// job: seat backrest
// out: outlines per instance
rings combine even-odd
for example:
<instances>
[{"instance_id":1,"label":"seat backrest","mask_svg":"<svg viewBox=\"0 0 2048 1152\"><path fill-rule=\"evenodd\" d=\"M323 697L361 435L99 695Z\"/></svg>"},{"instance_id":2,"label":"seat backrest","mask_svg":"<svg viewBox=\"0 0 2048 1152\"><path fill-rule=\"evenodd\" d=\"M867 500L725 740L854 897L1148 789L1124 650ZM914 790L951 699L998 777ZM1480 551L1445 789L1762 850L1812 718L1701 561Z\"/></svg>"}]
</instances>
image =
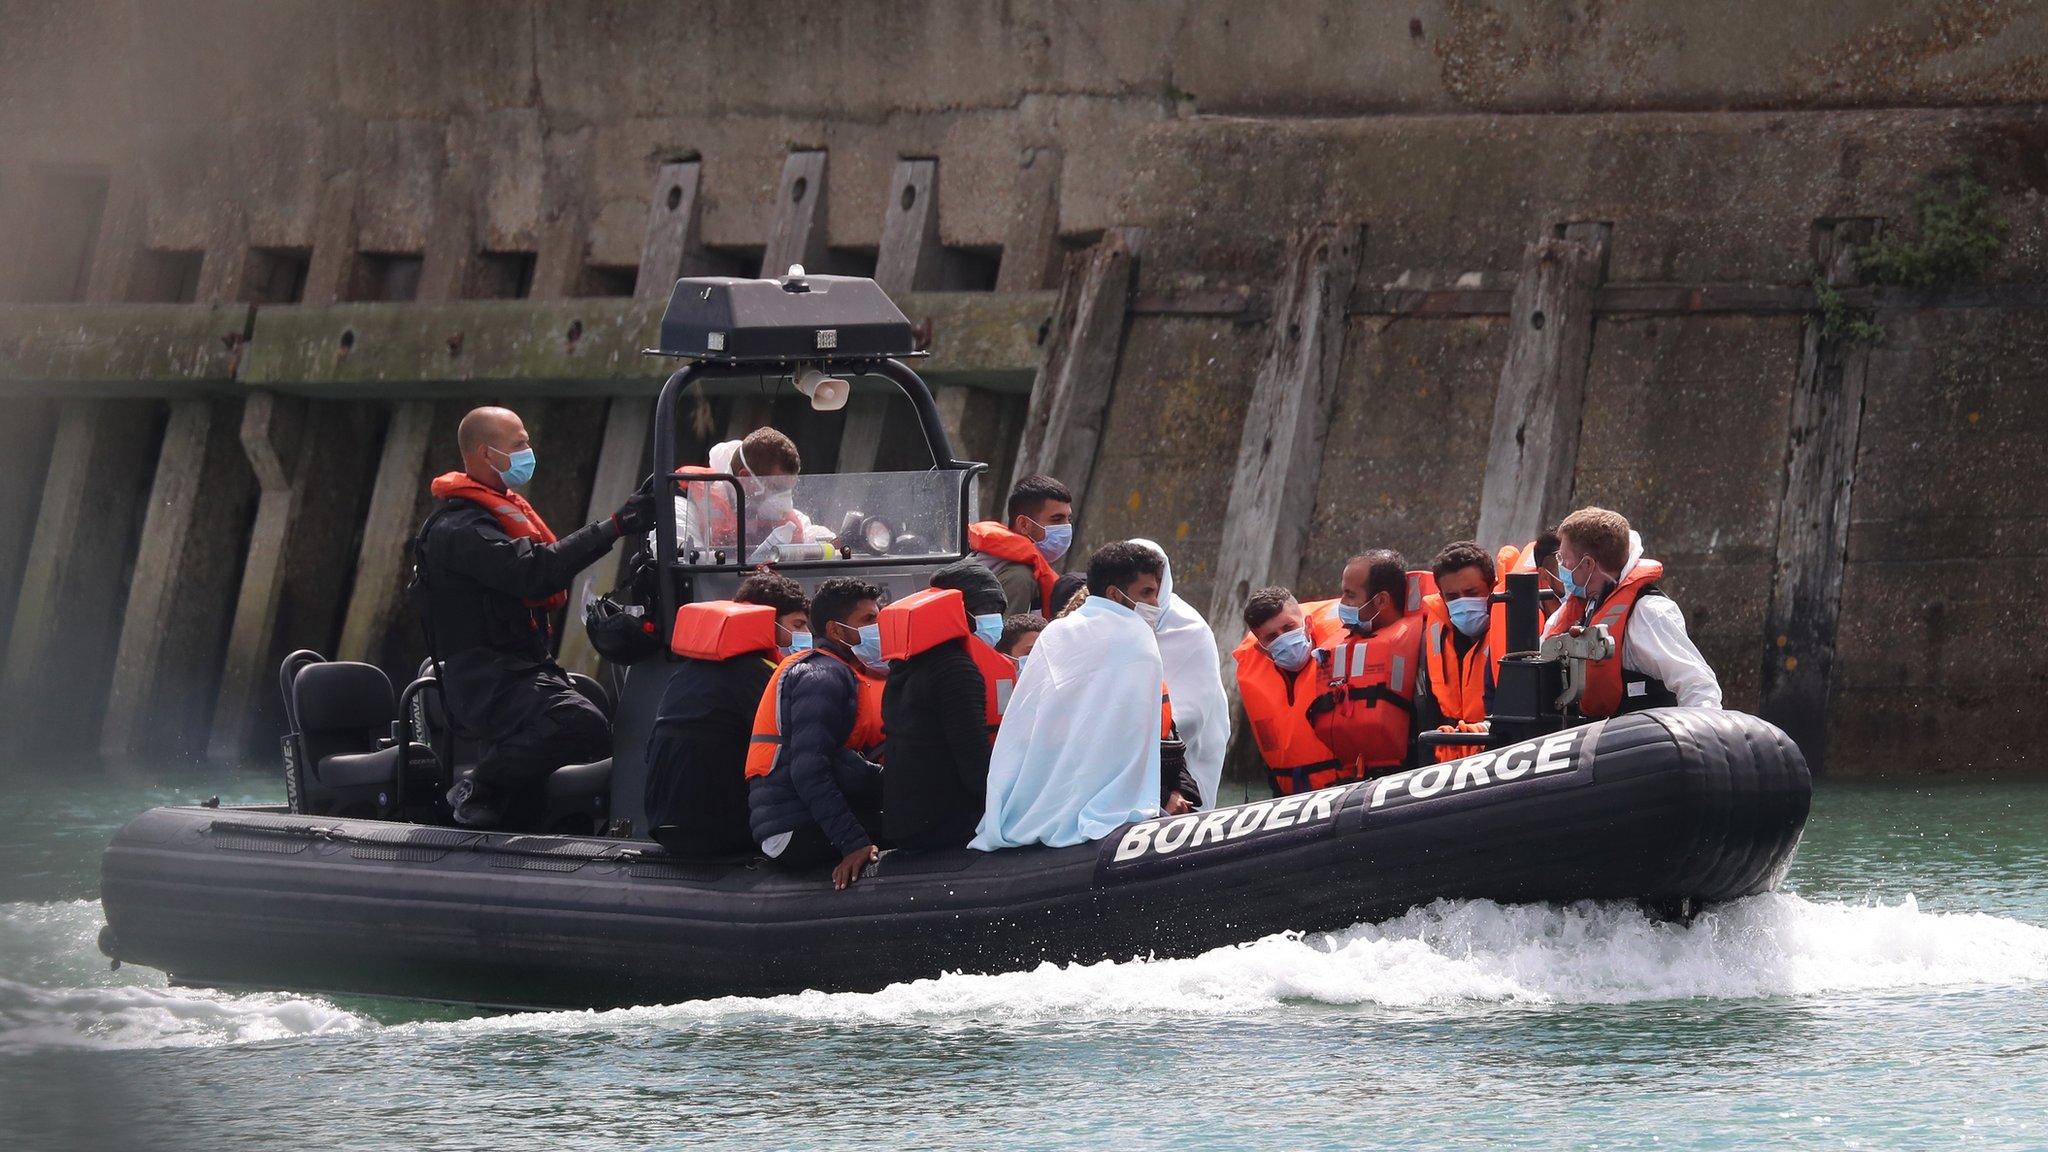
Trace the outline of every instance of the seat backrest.
<instances>
[{"instance_id":1,"label":"seat backrest","mask_svg":"<svg viewBox=\"0 0 2048 1152\"><path fill-rule=\"evenodd\" d=\"M437 756L449 767L452 780L459 780L472 771L480 758L480 748L475 740L454 732L446 712L444 697L437 686L418 693L414 699L414 739L433 747ZM419 673L422 677L436 675L433 660L429 658L422 662Z\"/></svg>"},{"instance_id":2,"label":"seat backrest","mask_svg":"<svg viewBox=\"0 0 2048 1152\"><path fill-rule=\"evenodd\" d=\"M396 702L390 682L380 669L371 664L335 661L309 664L299 670L293 680L292 707L302 734L307 762L315 765L327 756L374 750L378 740L389 736L390 726L396 718Z\"/></svg>"}]
</instances>

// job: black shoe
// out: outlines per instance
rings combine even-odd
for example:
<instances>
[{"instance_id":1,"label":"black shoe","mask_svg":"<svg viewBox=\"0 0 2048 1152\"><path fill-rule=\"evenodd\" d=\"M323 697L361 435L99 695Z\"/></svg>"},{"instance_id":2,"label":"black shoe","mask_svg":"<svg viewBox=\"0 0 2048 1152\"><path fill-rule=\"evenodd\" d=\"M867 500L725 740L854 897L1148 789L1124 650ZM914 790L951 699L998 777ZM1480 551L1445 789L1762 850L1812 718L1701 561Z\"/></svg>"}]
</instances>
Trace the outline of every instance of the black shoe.
<instances>
[{"instance_id":1,"label":"black shoe","mask_svg":"<svg viewBox=\"0 0 2048 1152\"><path fill-rule=\"evenodd\" d=\"M463 779L451 788L446 795L453 821L460 826L478 828L494 828L503 820L505 806L503 802L492 797L488 791L480 792L472 779Z\"/></svg>"}]
</instances>

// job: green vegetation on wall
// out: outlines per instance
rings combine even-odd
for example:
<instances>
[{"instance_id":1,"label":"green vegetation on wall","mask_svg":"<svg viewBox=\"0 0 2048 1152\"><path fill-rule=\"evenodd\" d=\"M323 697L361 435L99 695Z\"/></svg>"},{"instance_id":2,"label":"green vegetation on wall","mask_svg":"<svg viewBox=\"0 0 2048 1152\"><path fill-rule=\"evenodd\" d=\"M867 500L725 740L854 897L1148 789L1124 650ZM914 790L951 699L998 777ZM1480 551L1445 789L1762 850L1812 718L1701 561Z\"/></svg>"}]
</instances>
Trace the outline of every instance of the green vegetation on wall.
<instances>
[{"instance_id":1,"label":"green vegetation on wall","mask_svg":"<svg viewBox=\"0 0 2048 1152\"><path fill-rule=\"evenodd\" d=\"M1859 275L1867 283L1921 287L1977 280L2001 250L2008 227L1993 206L1990 188L1969 174L1937 178L1915 197L1913 235L1885 234L1857 254L1856 264Z\"/></svg>"}]
</instances>

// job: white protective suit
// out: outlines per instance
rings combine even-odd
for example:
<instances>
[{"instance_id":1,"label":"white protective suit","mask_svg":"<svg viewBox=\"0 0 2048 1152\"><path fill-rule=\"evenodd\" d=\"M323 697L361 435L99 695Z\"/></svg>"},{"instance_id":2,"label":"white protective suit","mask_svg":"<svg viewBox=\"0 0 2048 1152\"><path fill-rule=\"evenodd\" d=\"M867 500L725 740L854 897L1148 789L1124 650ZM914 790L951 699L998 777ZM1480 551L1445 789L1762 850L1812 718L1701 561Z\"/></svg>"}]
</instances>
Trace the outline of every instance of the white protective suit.
<instances>
[{"instance_id":1,"label":"white protective suit","mask_svg":"<svg viewBox=\"0 0 2048 1152\"><path fill-rule=\"evenodd\" d=\"M714 502L730 499L731 486L723 481L686 484L687 495L679 494L674 498L678 548L731 548L738 542L731 532L713 533L704 526L720 521ZM755 542L748 563L773 561L775 545L832 539L832 531L812 524L802 512L792 510L788 517L772 523L751 524L748 535ZM738 439L716 443L707 454L707 468L714 473L732 474L742 442ZM753 496L749 497L750 518L755 505ZM654 537L649 533L649 548L653 549Z\"/></svg>"},{"instance_id":2,"label":"white protective suit","mask_svg":"<svg viewBox=\"0 0 2048 1152\"><path fill-rule=\"evenodd\" d=\"M1164 674L1154 633L1136 613L1104 597L1091 597L1074 613L1051 622L1032 649L1006 711L991 754L985 812L970 846L985 851L1037 843L1065 847L1101 838L1127 822L1158 816L1161 785L1159 690Z\"/></svg>"},{"instance_id":3,"label":"white protective suit","mask_svg":"<svg viewBox=\"0 0 2048 1152\"><path fill-rule=\"evenodd\" d=\"M1679 706L1720 709L1724 704L1717 676L1689 636L1681 609L1666 595L1639 597L1631 613L1621 646L1622 668L1659 679L1675 696ZM1618 579L1626 579L1644 557L1640 534L1631 529L1629 559ZM1562 607L1553 613L1552 620L1562 613Z\"/></svg>"},{"instance_id":4,"label":"white protective suit","mask_svg":"<svg viewBox=\"0 0 2048 1152\"><path fill-rule=\"evenodd\" d=\"M1164 610L1156 636L1176 725L1186 746L1189 771L1201 790L1204 809L1216 807L1222 769L1230 737L1230 712L1221 677L1221 654L1215 635L1203 616L1193 606L1173 593L1172 570L1163 548L1149 539L1132 540L1167 559L1160 600Z\"/></svg>"}]
</instances>

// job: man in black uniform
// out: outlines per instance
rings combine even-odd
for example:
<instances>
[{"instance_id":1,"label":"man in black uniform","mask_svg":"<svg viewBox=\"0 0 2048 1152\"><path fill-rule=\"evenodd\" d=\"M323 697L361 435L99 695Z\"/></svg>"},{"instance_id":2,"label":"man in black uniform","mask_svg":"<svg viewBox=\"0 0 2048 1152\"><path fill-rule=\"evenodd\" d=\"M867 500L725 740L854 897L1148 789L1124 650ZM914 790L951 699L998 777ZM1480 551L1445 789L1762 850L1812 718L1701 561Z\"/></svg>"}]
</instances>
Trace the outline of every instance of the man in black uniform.
<instances>
[{"instance_id":1,"label":"man in black uniform","mask_svg":"<svg viewBox=\"0 0 2048 1152\"><path fill-rule=\"evenodd\" d=\"M440 503L425 523L413 547L422 608L450 719L481 743L481 756L472 778L458 782L447 795L457 824L474 827L518 826L537 817L546 779L558 766L599 760L610 754L610 725L600 710L577 690L553 659L552 611L564 605L573 576L606 554L622 535L647 531L654 513L654 498L644 487L613 515L558 540L526 500L511 490L532 480L534 455L522 419L506 408L484 407L468 412L457 429L464 469L437 477L431 490Z\"/></svg>"}]
</instances>

